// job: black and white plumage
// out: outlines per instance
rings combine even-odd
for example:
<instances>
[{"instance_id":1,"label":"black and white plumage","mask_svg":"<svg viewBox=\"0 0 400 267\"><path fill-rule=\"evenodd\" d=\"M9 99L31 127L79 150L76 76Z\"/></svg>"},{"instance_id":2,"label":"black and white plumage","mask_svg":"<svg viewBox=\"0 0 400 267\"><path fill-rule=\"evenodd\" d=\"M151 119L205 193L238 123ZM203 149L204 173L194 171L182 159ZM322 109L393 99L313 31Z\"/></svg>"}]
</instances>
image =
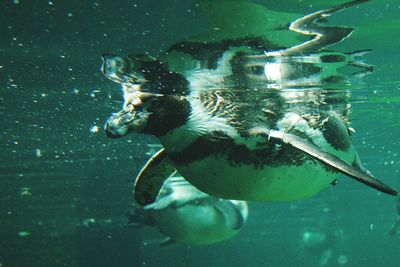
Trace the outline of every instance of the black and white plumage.
<instances>
[{"instance_id":1,"label":"black and white plumage","mask_svg":"<svg viewBox=\"0 0 400 267\"><path fill-rule=\"evenodd\" d=\"M291 22L289 30L313 37L302 43L286 48L268 40L268 31L259 36L247 35L239 38L214 40L208 42L186 41L174 45L157 60L105 55L102 69L107 77L122 84L125 102L122 110L107 120L106 131L110 137L121 137L133 131L157 136L164 148L148 162L148 168L141 172L136 183L136 200L144 205L154 201L165 177L165 171L174 168L187 180L201 190L217 197L246 200L273 201L304 199L312 196L334 183L338 171L386 193L396 195L395 191L377 180L360 166L358 157L350 141L348 121L349 105L347 101L349 92L341 89L352 75L360 75L371 71L372 67L354 59L364 52L346 54L324 50L328 46L341 41L350 35L354 29L346 27L323 27L319 22L334 13L366 1L358 0L310 14ZM341 73L342 66L355 68L351 74ZM111 67L115 62L119 62L117 67Z\"/></svg>"},{"instance_id":2,"label":"black and white plumage","mask_svg":"<svg viewBox=\"0 0 400 267\"><path fill-rule=\"evenodd\" d=\"M246 201L228 200L216 198L201 192L180 176L172 175L167 178L155 202L146 206L142 206L135 204L133 209L129 214L129 225L133 227L146 226L151 226L155 227L168 238L168 239L159 245L166 245L175 242L180 242L192 245L209 245L227 240L237 235L245 225L248 215L248 207Z\"/></svg>"}]
</instances>

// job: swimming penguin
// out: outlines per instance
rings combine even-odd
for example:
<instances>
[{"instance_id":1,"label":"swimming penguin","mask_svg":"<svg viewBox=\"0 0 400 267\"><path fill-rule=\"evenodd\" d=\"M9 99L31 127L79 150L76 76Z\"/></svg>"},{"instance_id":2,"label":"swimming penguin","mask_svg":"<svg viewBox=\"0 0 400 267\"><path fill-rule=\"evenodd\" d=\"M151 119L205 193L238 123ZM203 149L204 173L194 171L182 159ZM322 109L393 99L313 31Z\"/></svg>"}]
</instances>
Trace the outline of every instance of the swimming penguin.
<instances>
[{"instance_id":1,"label":"swimming penguin","mask_svg":"<svg viewBox=\"0 0 400 267\"><path fill-rule=\"evenodd\" d=\"M162 188L159 195L154 203L145 206L135 205L133 210L129 215L129 224L135 226L151 226L155 227L168 238L159 245L163 246L178 242L193 245L208 245L224 241L230 239L239 233L246 222L248 215L248 210L247 203L243 201L219 199L206 194L198 190L183 178L175 175L168 178Z\"/></svg>"},{"instance_id":2,"label":"swimming penguin","mask_svg":"<svg viewBox=\"0 0 400 267\"><path fill-rule=\"evenodd\" d=\"M348 90L339 90L346 85L346 79L350 76L341 72L342 67L350 67L358 69L354 74L372 71L372 67L354 59L358 55L327 51L327 47L342 41L355 30L349 27L323 26L322 22L334 13L367 1L357 0L300 17L291 22L289 28L291 34L283 34L284 30L268 26L268 20L263 21L267 26L259 28L263 32L230 36L223 33L205 40L200 37L175 44L157 59L147 56L135 56L121 57L110 54L103 55L102 70L106 77L122 85L124 96L123 109L108 119L105 128L108 137L118 138L134 132L157 136L163 146L148 163L148 168L138 175L135 186L135 197L139 204L147 205L155 201L159 191L171 170L175 169L190 183L207 194L226 199L265 201L282 201L304 199L310 197L334 184L337 174L341 173L378 190L393 195L398 193L375 178L361 166L358 156L350 140L351 129L348 124ZM294 42L293 34L310 38L305 41L286 47L284 43L279 43L280 38ZM271 21L279 20L283 14L268 13L275 16ZM258 4L257 9L269 11ZM269 34L273 36L272 41L268 39Z\"/></svg>"}]
</instances>

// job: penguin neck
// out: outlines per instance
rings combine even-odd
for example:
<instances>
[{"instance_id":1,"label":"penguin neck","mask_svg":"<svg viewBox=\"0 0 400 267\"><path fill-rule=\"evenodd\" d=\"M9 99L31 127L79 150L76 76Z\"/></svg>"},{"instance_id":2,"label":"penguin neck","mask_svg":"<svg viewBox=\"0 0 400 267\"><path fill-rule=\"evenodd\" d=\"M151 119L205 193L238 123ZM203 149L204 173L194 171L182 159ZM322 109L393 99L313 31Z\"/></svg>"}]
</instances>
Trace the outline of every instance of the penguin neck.
<instances>
[{"instance_id":1,"label":"penguin neck","mask_svg":"<svg viewBox=\"0 0 400 267\"><path fill-rule=\"evenodd\" d=\"M159 137L161 142L168 152L173 153L179 152L183 150L194 142L199 138L209 135L215 132L221 132L232 138L236 138L239 135L235 128L228 123L226 118L216 116L208 111L197 97L192 97L188 96L187 99L190 104L190 112L185 123L178 127L168 132L164 135Z\"/></svg>"},{"instance_id":2,"label":"penguin neck","mask_svg":"<svg viewBox=\"0 0 400 267\"><path fill-rule=\"evenodd\" d=\"M159 103L154 107L149 108L149 117L148 122L144 129L140 132L147 134L155 135L157 137L164 136L173 131L180 128L187 123L188 118L191 112L190 109L190 104L185 97L178 96L172 95L174 96L164 96L159 99Z\"/></svg>"}]
</instances>

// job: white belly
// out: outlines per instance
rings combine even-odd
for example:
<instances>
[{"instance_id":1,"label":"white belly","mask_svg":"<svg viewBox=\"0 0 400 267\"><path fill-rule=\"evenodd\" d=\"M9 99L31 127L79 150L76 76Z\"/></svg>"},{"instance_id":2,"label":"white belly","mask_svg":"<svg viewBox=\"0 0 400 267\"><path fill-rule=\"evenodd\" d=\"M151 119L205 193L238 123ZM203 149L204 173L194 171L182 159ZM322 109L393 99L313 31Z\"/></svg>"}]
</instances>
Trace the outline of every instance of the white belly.
<instances>
[{"instance_id":1,"label":"white belly","mask_svg":"<svg viewBox=\"0 0 400 267\"><path fill-rule=\"evenodd\" d=\"M337 175L337 173L328 171L320 164L313 161L308 161L299 166L294 165L270 166L265 166L257 169L251 165L243 165L233 166L228 162L222 158L217 158L213 155L200 161L196 161L185 166L177 166L179 171L182 176L199 189L209 194L222 198L242 200L265 201L283 201L296 200L308 198L329 187Z\"/></svg>"},{"instance_id":2,"label":"white belly","mask_svg":"<svg viewBox=\"0 0 400 267\"><path fill-rule=\"evenodd\" d=\"M188 244L205 245L211 244L223 241L231 238L240 232L240 229L231 229L226 225L225 218L211 205L202 205L188 204L176 209L172 208L168 208L160 210L153 214L153 216L157 222L157 225L161 233L172 238L174 240Z\"/></svg>"}]
</instances>

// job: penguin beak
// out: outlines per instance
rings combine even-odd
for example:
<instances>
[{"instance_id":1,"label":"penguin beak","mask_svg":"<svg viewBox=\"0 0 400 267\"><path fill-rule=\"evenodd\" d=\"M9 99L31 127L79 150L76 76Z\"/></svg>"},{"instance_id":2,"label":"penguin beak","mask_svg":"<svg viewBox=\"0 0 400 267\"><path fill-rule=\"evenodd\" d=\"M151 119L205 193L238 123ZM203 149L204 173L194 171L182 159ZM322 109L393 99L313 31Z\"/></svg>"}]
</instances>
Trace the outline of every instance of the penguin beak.
<instances>
[{"instance_id":1,"label":"penguin beak","mask_svg":"<svg viewBox=\"0 0 400 267\"><path fill-rule=\"evenodd\" d=\"M132 132L141 132L148 122L150 115L152 114L149 110L154 109L156 104L163 95L159 94L155 94L143 92L136 90L135 91L128 93L124 96L125 100L123 109L117 113L113 114L107 121L105 125L105 130L108 137L114 138L118 138L126 135Z\"/></svg>"},{"instance_id":2,"label":"penguin beak","mask_svg":"<svg viewBox=\"0 0 400 267\"><path fill-rule=\"evenodd\" d=\"M135 112L126 112L125 110L121 110L121 111L112 115L107 121L105 125L105 131L107 136L111 138L118 138L126 135L133 130L136 114Z\"/></svg>"}]
</instances>

